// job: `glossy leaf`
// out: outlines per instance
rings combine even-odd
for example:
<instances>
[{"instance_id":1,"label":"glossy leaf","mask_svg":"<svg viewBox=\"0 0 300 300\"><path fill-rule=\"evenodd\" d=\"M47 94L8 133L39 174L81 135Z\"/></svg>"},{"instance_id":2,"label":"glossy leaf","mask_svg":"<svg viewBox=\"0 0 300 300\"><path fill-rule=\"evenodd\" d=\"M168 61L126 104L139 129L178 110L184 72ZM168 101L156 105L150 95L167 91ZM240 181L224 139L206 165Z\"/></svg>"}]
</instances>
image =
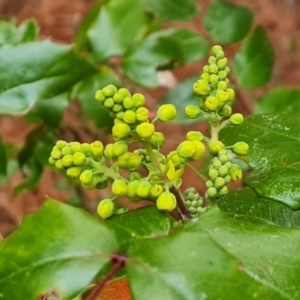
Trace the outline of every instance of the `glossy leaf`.
<instances>
[{"instance_id":1,"label":"glossy leaf","mask_svg":"<svg viewBox=\"0 0 300 300\"><path fill-rule=\"evenodd\" d=\"M27 216L21 226L0 244L0 293L3 300L20 299L36 299L50 291L56 294L59 299L72 299L88 286L99 272L109 264L110 256L118 247L113 234L105 225L92 217L87 212L50 199L40 211L32 215Z\"/></svg>"},{"instance_id":2,"label":"glossy leaf","mask_svg":"<svg viewBox=\"0 0 300 300\"><path fill-rule=\"evenodd\" d=\"M298 112L300 109L300 89L298 88L282 87L278 87L273 89L265 95L260 98L255 104L254 113L258 114L267 113L280 113L286 109L286 108L291 107Z\"/></svg>"},{"instance_id":3,"label":"glossy leaf","mask_svg":"<svg viewBox=\"0 0 300 300\"><path fill-rule=\"evenodd\" d=\"M3 141L1 135L0 137L0 175L3 174L1 175L6 175L7 169L7 156L4 142Z\"/></svg>"},{"instance_id":4,"label":"glossy leaf","mask_svg":"<svg viewBox=\"0 0 300 300\"><path fill-rule=\"evenodd\" d=\"M122 54L131 44L135 42L145 23L145 17L143 13L143 8L140 0L115 0L113 1L109 1L102 6L97 17L91 26L88 31L89 42L94 56L99 60L103 60L113 56Z\"/></svg>"},{"instance_id":5,"label":"glossy leaf","mask_svg":"<svg viewBox=\"0 0 300 300\"><path fill-rule=\"evenodd\" d=\"M270 224L293 228L300 228L300 210L295 211L291 209L287 206L272 200L265 198L259 198L252 189L248 188L243 188L245 189L232 190L218 201L219 208L227 214L236 219L244 219L255 222L264 222Z\"/></svg>"},{"instance_id":6,"label":"glossy leaf","mask_svg":"<svg viewBox=\"0 0 300 300\"><path fill-rule=\"evenodd\" d=\"M197 60L203 57L208 52L208 42L197 34L186 29L171 29L153 33L146 38L140 43L132 47L130 51L125 54L122 60L122 66L125 74L128 78L145 87L156 87L159 85L157 77L157 68L164 69L172 68L177 63L175 62L185 63Z\"/></svg>"},{"instance_id":7,"label":"glossy leaf","mask_svg":"<svg viewBox=\"0 0 300 300\"><path fill-rule=\"evenodd\" d=\"M264 30L262 26L257 26L251 33L244 42L241 48L234 58L233 65L233 70L234 74L237 79L238 83L243 87L247 88L252 89L265 85L270 79L272 74L272 69L274 62L274 52L273 47Z\"/></svg>"},{"instance_id":8,"label":"glossy leaf","mask_svg":"<svg viewBox=\"0 0 300 300\"><path fill-rule=\"evenodd\" d=\"M75 86L73 90L72 97L79 100L81 104L83 112L88 118L93 120L95 124L99 127L108 126L112 126L113 122L112 118L108 115L108 110L104 109L102 104L95 100L95 92L109 84L113 84L119 87L120 82L114 73L110 69L106 68L99 73L93 76L91 76L80 82Z\"/></svg>"},{"instance_id":9,"label":"glossy leaf","mask_svg":"<svg viewBox=\"0 0 300 300\"><path fill-rule=\"evenodd\" d=\"M175 1L171 0L163 0L165 1L157 0L143 0L144 7L150 11L158 15L160 18L171 21L186 21L190 20L197 15L198 11L198 3L194 0L179 0Z\"/></svg>"},{"instance_id":10,"label":"glossy leaf","mask_svg":"<svg viewBox=\"0 0 300 300\"><path fill-rule=\"evenodd\" d=\"M220 299L224 300L241 299L283 300L288 299L296 299L300 296L299 277L300 268L299 243L300 234L299 230L282 228L275 226L256 224L229 218L216 208L202 215L200 219L185 225L170 236L156 240L148 239L136 240L129 251L129 261L126 266L132 294L134 299L166 299L179 300Z\"/></svg>"},{"instance_id":11,"label":"glossy leaf","mask_svg":"<svg viewBox=\"0 0 300 300\"><path fill-rule=\"evenodd\" d=\"M299 150L300 144L299 121L297 116L291 110L287 110L279 115L255 115L246 119L245 123L239 126L226 128L220 135L227 145L231 145L238 141L244 141L248 143L250 147L248 158L249 165L253 171L246 177L245 184L253 188L259 196L273 199L284 203L294 209L300 209L300 174L299 170L300 154Z\"/></svg>"},{"instance_id":12,"label":"glossy leaf","mask_svg":"<svg viewBox=\"0 0 300 300\"><path fill-rule=\"evenodd\" d=\"M204 18L204 25L206 29L210 34L214 41L221 43L233 43L243 38L247 33L251 27L252 22L253 18L253 14L246 6L237 5L224 1L218 0L214 0L210 5L206 14Z\"/></svg>"},{"instance_id":13,"label":"glossy leaf","mask_svg":"<svg viewBox=\"0 0 300 300\"><path fill-rule=\"evenodd\" d=\"M195 93L192 88L193 84L199 79L199 75L195 75L177 84L174 89L167 92L158 104L158 105L167 104L172 104L176 106L177 112L177 116L173 121L174 123L187 124L198 122L201 120L201 117L194 119L190 119L186 117L185 112L185 107L188 105L194 105L198 106L200 99Z\"/></svg>"},{"instance_id":14,"label":"glossy leaf","mask_svg":"<svg viewBox=\"0 0 300 300\"><path fill-rule=\"evenodd\" d=\"M110 229L114 230L115 234L120 246L122 251L125 252L133 241L137 239L150 238L157 238L168 235L169 232L174 219L170 217L167 213L163 212L157 210L156 206L147 206L139 209L129 211L126 213L120 215L116 215L112 218L106 221Z\"/></svg>"},{"instance_id":15,"label":"glossy leaf","mask_svg":"<svg viewBox=\"0 0 300 300\"><path fill-rule=\"evenodd\" d=\"M44 41L23 43L15 46L6 45L0 48L0 55L2 58L0 62L0 79L1 83L0 98L0 113L4 114L24 114L40 99L50 98L67 91L76 83L86 77L96 73L96 70L82 58L77 55L70 47L61 45L46 40ZM6 72L9 68L10 72Z\"/></svg>"}]
</instances>

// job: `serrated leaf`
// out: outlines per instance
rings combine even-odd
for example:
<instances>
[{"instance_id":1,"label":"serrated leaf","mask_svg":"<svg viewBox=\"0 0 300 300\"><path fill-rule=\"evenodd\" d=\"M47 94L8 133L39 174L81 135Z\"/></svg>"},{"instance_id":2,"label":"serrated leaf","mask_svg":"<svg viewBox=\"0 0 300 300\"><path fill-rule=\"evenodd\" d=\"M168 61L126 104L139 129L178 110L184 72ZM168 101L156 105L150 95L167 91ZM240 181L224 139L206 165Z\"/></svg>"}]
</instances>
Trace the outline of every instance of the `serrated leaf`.
<instances>
[{"instance_id":1,"label":"serrated leaf","mask_svg":"<svg viewBox=\"0 0 300 300\"><path fill-rule=\"evenodd\" d=\"M134 43L145 24L145 18L142 5L140 0L114 0L106 3L102 6L97 17L94 22L89 28L88 33L89 42L94 56L99 60L103 60L113 56L122 54L132 43Z\"/></svg>"},{"instance_id":2,"label":"serrated leaf","mask_svg":"<svg viewBox=\"0 0 300 300\"><path fill-rule=\"evenodd\" d=\"M112 232L103 224L84 211L50 199L39 212L26 217L21 226L0 244L0 293L3 300L20 299L35 299L51 290L61 299L72 299L88 286L99 272L109 264L110 256L118 247Z\"/></svg>"},{"instance_id":3,"label":"serrated leaf","mask_svg":"<svg viewBox=\"0 0 300 300\"><path fill-rule=\"evenodd\" d=\"M227 194L218 200L218 207L224 212L232 217L236 219L244 219L255 222L264 222L269 224L278 225L283 227L296 228L300 228L300 210L295 211L291 209L287 206L272 200L265 198L259 198L252 189L248 188L242 188L244 189L232 190Z\"/></svg>"},{"instance_id":4,"label":"serrated leaf","mask_svg":"<svg viewBox=\"0 0 300 300\"><path fill-rule=\"evenodd\" d=\"M264 85L270 80L272 74L272 70L274 62L274 52L273 47L264 30L262 26L257 26L251 33L243 43L242 47L236 55L233 62L233 72L239 84L243 87L251 89L254 89Z\"/></svg>"},{"instance_id":5,"label":"serrated leaf","mask_svg":"<svg viewBox=\"0 0 300 300\"><path fill-rule=\"evenodd\" d=\"M253 18L253 14L247 7L233 4L225 1L214 0L210 5L206 14L204 18L204 25L206 29L210 34L215 41L221 43L233 43L238 41L244 37L247 33L251 27L252 22Z\"/></svg>"},{"instance_id":6,"label":"serrated leaf","mask_svg":"<svg viewBox=\"0 0 300 300\"><path fill-rule=\"evenodd\" d=\"M195 119L189 119L185 114L185 107L188 105L194 105L199 106L199 98L193 90L193 84L199 79L199 75L195 75L179 83L171 90L166 93L163 98L159 101L158 105L167 104L172 104L176 106L177 112L177 116L173 121L174 123L187 124L198 122L202 119L200 117Z\"/></svg>"},{"instance_id":7,"label":"serrated leaf","mask_svg":"<svg viewBox=\"0 0 300 300\"><path fill-rule=\"evenodd\" d=\"M220 299L224 300L241 299L246 300L255 299L270 300L274 299L283 300L292 300L300 297L300 288L298 284L300 271L299 242L300 234L299 230L283 228L267 225L255 224L230 218L223 214L216 208L204 214L198 221L188 223L170 236L156 240L147 239L135 241L129 251L129 260L126 266L132 294L134 299L166 299L179 300Z\"/></svg>"},{"instance_id":8,"label":"serrated leaf","mask_svg":"<svg viewBox=\"0 0 300 300\"><path fill-rule=\"evenodd\" d=\"M1 175L6 175L7 171L7 156L5 146L1 136L0 137L0 175L3 174Z\"/></svg>"},{"instance_id":9,"label":"serrated leaf","mask_svg":"<svg viewBox=\"0 0 300 300\"><path fill-rule=\"evenodd\" d=\"M280 113L286 109L286 108L291 107L296 111L300 111L300 89L296 88L284 87L276 87L260 98L255 104L254 112L255 114L270 113Z\"/></svg>"},{"instance_id":10,"label":"serrated leaf","mask_svg":"<svg viewBox=\"0 0 300 300\"><path fill-rule=\"evenodd\" d=\"M197 60L206 55L209 46L207 41L197 34L186 29L171 29L157 32L151 34L140 43L132 47L130 51L125 54L122 60L122 65L125 75L132 80L145 87L156 87L159 85L157 77L157 68L171 68L176 62L185 63ZM176 51L172 51L175 47Z\"/></svg>"},{"instance_id":11,"label":"serrated leaf","mask_svg":"<svg viewBox=\"0 0 300 300\"><path fill-rule=\"evenodd\" d=\"M250 147L248 158L249 166L253 171L246 177L245 184L253 188L259 196L273 199L284 203L294 209L300 208L300 174L299 170L300 154L300 145L299 120L292 110L287 110L279 115L268 114L262 115L255 115L247 118L243 124L235 127L232 126L224 129L221 133L222 140L228 145L232 145L236 142L240 141L244 141L248 143Z\"/></svg>"},{"instance_id":12,"label":"serrated leaf","mask_svg":"<svg viewBox=\"0 0 300 300\"><path fill-rule=\"evenodd\" d=\"M0 62L0 79L1 83L0 98L0 113L5 114L24 114L40 99L50 98L67 91L76 83L86 77L96 73L96 69L86 62L87 61L80 57L73 51L71 47L60 45L46 40L44 41L23 43L15 46L7 45L0 48L0 55L2 58Z\"/></svg>"},{"instance_id":13,"label":"serrated leaf","mask_svg":"<svg viewBox=\"0 0 300 300\"><path fill-rule=\"evenodd\" d=\"M103 69L101 72L95 75L91 76L80 82L75 86L72 93L72 97L76 98L80 101L84 114L95 123L97 127L110 126L113 124L113 119L109 115L108 110L104 108L102 104L95 100L95 92L109 84L113 84L119 87L120 83L119 80L112 70L108 69Z\"/></svg>"},{"instance_id":14,"label":"serrated leaf","mask_svg":"<svg viewBox=\"0 0 300 300\"><path fill-rule=\"evenodd\" d=\"M171 21L186 21L190 20L197 15L199 7L195 0L179 0L175 1L171 0L163 0L165 1L157 0L143 0L143 3L146 9L158 15L160 18Z\"/></svg>"},{"instance_id":15,"label":"serrated leaf","mask_svg":"<svg viewBox=\"0 0 300 300\"><path fill-rule=\"evenodd\" d=\"M175 220L166 213L157 210L156 206L147 206L139 209L129 211L126 213L120 215L116 215L112 218L106 221L110 229L114 230L115 234L120 246L122 252L124 253L132 242L137 239L150 238L157 238L168 235L172 224Z\"/></svg>"}]
</instances>

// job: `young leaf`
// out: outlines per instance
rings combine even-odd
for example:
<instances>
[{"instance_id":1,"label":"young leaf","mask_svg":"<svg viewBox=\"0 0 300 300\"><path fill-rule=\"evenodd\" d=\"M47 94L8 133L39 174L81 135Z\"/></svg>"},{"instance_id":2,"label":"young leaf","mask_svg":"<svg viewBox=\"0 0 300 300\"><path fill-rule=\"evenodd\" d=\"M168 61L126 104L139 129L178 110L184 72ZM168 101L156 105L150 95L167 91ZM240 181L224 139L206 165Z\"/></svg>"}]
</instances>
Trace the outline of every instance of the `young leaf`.
<instances>
[{"instance_id":1,"label":"young leaf","mask_svg":"<svg viewBox=\"0 0 300 300\"><path fill-rule=\"evenodd\" d=\"M20 44L20 42L24 42L35 41L37 38L39 33L39 29L34 19L29 19L20 24L20 25L18 28L17 40Z\"/></svg>"},{"instance_id":2,"label":"young leaf","mask_svg":"<svg viewBox=\"0 0 300 300\"><path fill-rule=\"evenodd\" d=\"M150 87L157 87L159 83L157 77L157 68L167 68L169 63L171 68L176 62L185 63L197 60L203 57L208 52L208 42L197 34L186 29L170 29L153 33L146 38L140 43L131 48L131 50L125 54L122 60L122 65L125 75L132 80L143 86ZM176 51L171 51L175 48ZM197 48L197 54L195 51Z\"/></svg>"},{"instance_id":3,"label":"young leaf","mask_svg":"<svg viewBox=\"0 0 300 300\"><path fill-rule=\"evenodd\" d=\"M218 0L214 0L210 5L206 14L204 18L204 25L206 29L210 34L215 41L221 43L233 43L242 39L246 35L250 28L252 23L253 18L253 14L247 7L233 4L225 1Z\"/></svg>"},{"instance_id":4,"label":"young leaf","mask_svg":"<svg viewBox=\"0 0 300 300\"><path fill-rule=\"evenodd\" d=\"M2 58L0 62L0 79L1 83L0 98L0 114L24 114L40 99L50 98L67 91L77 82L86 77L96 73L96 69L86 62L87 61L77 55L70 47L61 45L46 40L44 41L23 43L15 46L7 45L0 48L0 55Z\"/></svg>"},{"instance_id":5,"label":"young leaf","mask_svg":"<svg viewBox=\"0 0 300 300\"><path fill-rule=\"evenodd\" d=\"M99 11L97 18L88 30L88 35L90 46L95 57L99 60L103 60L113 56L122 54L131 44L135 42L145 23L145 18L142 5L140 0L129 0L125 1L121 0L113 0L115 1L110 1L104 4Z\"/></svg>"},{"instance_id":6,"label":"young leaf","mask_svg":"<svg viewBox=\"0 0 300 300\"><path fill-rule=\"evenodd\" d=\"M167 92L158 104L158 105L167 104L169 103L175 105L177 112L177 116L173 121L174 123L187 124L198 122L202 118L190 119L185 115L185 107L188 105L194 105L198 106L199 102L199 97L195 93L192 88L193 84L199 79L199 75L196 75L186 79L175 86L175 88Z\"/></svg>"},{"instance_id":7,"label":"young leaf","mask_svg":"<svg viewBox=\"0 0 300 300\"><path fill-rule=\"evenodd\" d=\"M299 150L300 146L299 122L298 117L292 110L287 110L278 115L255 115L247 118L243 124L235 127L233 126L226 128L221 132L221 137L226 145L233 145L234 143L242 140L248 143L250 147L248 158L249 166L253 171L246 177L245 184L254 189L257 194L261 197L271 198L284 203L294 209L300 209L300 174L299 170L300 154Z\"/></svg>"},{"instance_id":8,"label":"young leaf","mask_svg":"<svg viewBox=\"0 0 300 300\"><path fill-rule=\"evenodd\" d=\"M110 254L116 251L118 247L113 234L106 226L84 211L50 199L39 212L26 217L21 226L0 244L0 293L3 300L20 299L37 299L51 291L60 299L72 299L90 284L99 271L108 266L110 259Z\"/></svg>"},{"instance_id":9,"label":"young leaf","mask_svg":"<svg viewBox=\"0 0 300 300\"><path fill-rule=\"evenodd\" d=\"M259 198L252 189L248 188L242 188L244 189L232 190L224 196L217 202L220 209L232 217L236 219L244 219L249 221L258 222L264 222L269 224L278 225L283 227L296 228L300 228L300 210L295 211L291 209L287 206L278 202L265 198Z\"/></svg>"},{"instance_id":10,"label":"young leaf","mask_svg":"<svg viewBox=\"0 0 300 300\"><path fill-rule=\"evenodd\" d=\"M290 106L293 110L298 111L300 110L300 89L298 88L282 87L278 87L273 89L265 95L258 100L255 105L254 113L258 114L267 113L280 113Z\"/></svg>"},{"instance_id":11,"label":"young leaf","mask_svg":"<svg viewBox=\"0 0 300 300\"><path fill-rule=\"evenodd\" d=\"M217 208L213 208L197 221L187 224L170 236L156 240L150 239L136 240L129 250L129 260L126 266L132 294L134 299L163 299L182 300L217 299L228 300L237 299L250 300L254 299L269 300L276 299L280 300L295 299L300 295L299 279L300 269L299 242L300 234L298 230L251 223L230 218L220 212Z\"/></svg>"},{"instance_id":12,"label":"young leaf","mask_svg":"<svg viewBox=\"0 0 300 300\"><path fill-rule=\"evenodd\" d=\"M136 209L120 215L116 215L112 218L106 221L110 229L113 229L115 233L122 252L125 252L133 241L137 239L146 238L155 238L164 236L168 235L174 219L167 214L163 212L157 210L156 206L147 206L142 208Z\"/></svg>"},{"instance_id":13,"label":"young leaf","mask_svg":"<svg viewBox=\"0 0 300 300\"><path fill-rule=\"evenodd\" d=\"M247 88L252 89L265 85L270 79L272 74L272 69L274 62L274 52L273 47L266 34L262 26L257 26L251 33L243 43L242 47L236 55L233 62L233 70L234 74L237 79L238 83L243 87Z\"/></svg>"},{"instance_id":14,"label":"young leaf","mask_svg":"<svg viewBox=\"0 0 300 300\"><path fill-rule=\"evenodd\" d=\"M186 21L190 20L197 15L198 11L198 3L194 0L179 0L175 1L171 0L163 0L165 1L157 0L143 0L143 3L146 9L158 15L160 18L171 21Z\"/></svg>"}]
</instances>

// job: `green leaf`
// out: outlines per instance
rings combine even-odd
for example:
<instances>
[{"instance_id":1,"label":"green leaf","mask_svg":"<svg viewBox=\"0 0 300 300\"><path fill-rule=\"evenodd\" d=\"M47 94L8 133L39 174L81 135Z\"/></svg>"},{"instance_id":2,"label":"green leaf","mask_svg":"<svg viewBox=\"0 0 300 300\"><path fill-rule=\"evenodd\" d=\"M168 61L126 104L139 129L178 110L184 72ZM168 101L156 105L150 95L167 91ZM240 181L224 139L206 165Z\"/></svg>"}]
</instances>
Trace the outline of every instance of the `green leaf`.
<instances>
[{"instance_id":1,"label":"green leaf","mask_svg":"<svg viewBox=\"0 0 300 300\"><path fill-rule=\"evenodd\" d=\"M104 4L99 11L99 14L97 18L91 26L88 31L89 42L94 56L99 60L103 60L113 56L122 54L130 45L136 41L139 34L142 30L145 24L145 18L142 5L140 0L113 0L115 1L110 1Z\"/></svg>"},{"instance_id":2,"label":"green leaf","mask_svg":"<svg viewBox=\"0 0 300 300\"><path fill-rule=\"evenodd\" d=\"M158 105L167 104L174 104L177 110L177 116L172 122L182 124L188 124L198 122L201 120L200 117L195 119L189 119L185 114L185 107L188 105L194 105L199 106L199 98L193 90L193 84L199 79L199 75L195 75L181 82L175 86L175 88L167 92L164 96L159 102Z\"/></svg>"},{"instance_id":3,"label":"green leaf","mask_svg":"<svg viewBox=\"0 0 300 300\"><path fill-rule=\"evenodd\" d=\"M242 47L236 55L233 62L233 70L234 74L237 79L238 83L243 87L247 88L252 89L265 85L270 79L272 74L272 69L274 62L274 52L273 47L266 34L262 26L257 26L251 33L249 37L243 43Z\"/></svg>"},{"instance_id":4,"label":"green leaf","mask_svg":"<svg viewBox=\"0 0 300 300\"><path fill-rule=\"evenodd\" d=\"M137 239L150 238L157 238L168 235L172 224L175 220L166 213L157 210L156 206L150 205L152 206L148 206L134 210L128 211L127 213L116 215L112 218L106 221L110 229L114 230L122 252L125 253L132 242Z\"/></svg>"},{"instance_id":5,"label":"green leaf","mask_svg":"<svg viewBox=\"0 0 300 300\"><path fill-rule=\"evenodd\" d=\"M171 21L186 21L190 20L196 16L198 12L199 6L195 0L179 0L175 1L171 0L163 0L165 1L157 0L142 0L143 3L146 9L158 15L160 18Z\"/></svg>"},{"instance_id":6,"label":"green leaf","mask_svg":"<svg viewBox=\"0 0 300 300\"><path fill-rule=\"evenodd\" d=\"M72 94L72 98L77 98L80 102L84 113L88 118L93 120L97 127L110 126L113 124L113 119L109 115L108 110L104 108L102 104L95 100L95 92L109 84L113 84L119 87L120 83L119 80L112 70L107 68L103 68L101 72L95 75L91 76L80 82L74 87Z\"/></svg>"},{"instance_id":7,"label":"green leaf","mask_svg":"<svg viewBox=\"0 0 300 300\"><path fill-rule=\"evenodd\" d=\"M0 48L0 55L2 58L0 62L0 79L1 83L0 98L0 113L5 114L25 114L39 99L50 98L67 91L77 82L88 76L96 73L96 70L82 58L77 55L70 47L61 45L46 40L37 42L30 42L14 46L6 45Z\"/></svg>"},{"instance_id":8,"label":"green leaf","mask_svg":"<svg viewBox=\"0 0 300 300\"><path fill-rule=\"evenodd\" d=\"M253 14L247 7L233 4L225 1L218 0L214 0L210 5L206 14L204 18L204 25L206 29L212 37L214 41L221 43L233 43L238 41L242 39L247 33L251 27L252 22L253 18Z\"/></svg>"},{"instance_id":9,"label":"green leaf","mask_svg":"<svg viewBox=\"0 0 300 300\"><path fill-rule=\"evenodd\" d=\"M228 145L232 145L236 142L240 141L244 141L248 143L250 147L248 158L249 166L253 171L246 177L245 184L253 188L259 196L273 199L284 203L294 209L300 209L300 174L299 170L300 154L300 145L299 120L297 115L291 110L287 110L278 115L255 115L247 118L243 124L235 127L233 126L226 128L221 132L221 139Z\"/></svg>"},{"instance_id":10,"label":"green leaf","mask_svg":"<svg viewBox=\"0 0 300 300\"><path fill-rule=\"evenodd\" d=\"M297 299L300 294L299 279L300 269L299 242L300 234L299 230L261 224L255 224L230 218L223 214L216 208L204 214L198 221L190 222L168 237L154 240L150 239L136 240L129 250L129 260L126 266L132 294L134 299L162 299L183 300L216 299L229 300L236 299L251 300L256 299L269 300L274 299L278 300Z\"/></svg>"},{"instance_id":11,"label":"green leaf","mask_svg":"<svg viewBox=\"0 0 300 300\"><path fill-rule=\"evenodd\" d=\"M1 46L5 44L13 44L15 41L17 33L17 29L14 23L11 22L3 19L1 20L0 21L0 44Z\"/></svg>"},{"instance_id":12,"label":"green leaf","mask_svg":"<svg viewBox=\"0 0 300 300\"><path fill-rule=\"evenodd\" d=\"M39 33L39 29L34 19L29 19L20 24L20 25L18 29L17 41L20 43L20 42L24 42L35 41L37 38Z\"/></svg>"},{"instance_id":13,"label":"green leaf","mask_svg":"<svg viewBox=\"0 0 300 300\"><path fill-rule=\"evenodd\" d=\"M113 233L102 223L83 210L55 201L50 199L39 212L26 217L21 226L0 244L0 288L2 299L36 299L53 288L59 299L72 299L90 284L99 271L106 267L110 260L110 254L117 250L117 245Z\"/></svg>"},{"instance_id":14,"label":"green leaf","mask_svg":"<svg viewBox=\"0 0 300 300\"><path fill-rule=\"evenodd\" d=\"M292 107L296 111L300 110L300 88L280 87L276 87L258 100L255 105L254 113L258 114L267 113L280 113L288 107Z\"/></svg>"},{"instance_id":15,"label":"green leaf","mask_svg":"<svg viewBox=\"0 0 300 300\"><path fill-rule=\"evenodd\" d=\"M291 209L287 206L272 200L265 198L260 198L256 195L252 189L248 188L243 188L245 189L232 190L224 196L217 202L220 209L232 217L240 219L244 219L249 221L258 222L264 222L270 224L277 225L285 227L294 228L300 228L300 210L295 211Z\"/></svg>"},{"instance_id":16,"label":"green leaf","mask_svg":"<svg viewBox=\"0 0 300 300\"><path fill-rule=\"evenodd\" d=\"M206 55L209 46L207 41L197 34L186 29L172 29L156 32L151 34L140 43L132 47L124 56L122 60L122 65L125 75L133 81L145 87L157 87L159 84L157 77L157 69L159 68L164 69L172 67L176 62L185 63L191 62L199 59ZM177 51L173 51L174 48Z\"/></svg>"},{"instance_id":17,"label":"green leaf","mask_svg":"<svg viewBox=\"0 0 300 300\"><path fill-rule=\"evenodd\" d=\"M0 137L0 175L6 175L7 171L7 156L4 142L3 141L1 135Z\"/></svg>"}]
</instances>

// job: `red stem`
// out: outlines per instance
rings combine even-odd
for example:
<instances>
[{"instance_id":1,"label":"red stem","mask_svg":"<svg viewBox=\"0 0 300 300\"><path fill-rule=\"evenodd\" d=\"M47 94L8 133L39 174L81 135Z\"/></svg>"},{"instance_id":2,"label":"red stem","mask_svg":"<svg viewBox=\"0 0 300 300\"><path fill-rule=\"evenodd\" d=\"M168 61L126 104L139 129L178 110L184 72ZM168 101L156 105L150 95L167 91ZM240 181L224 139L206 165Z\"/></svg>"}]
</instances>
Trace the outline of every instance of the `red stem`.
<instances>
[{"instance_id":1,"label":"red stem","mask_svg":"<svg viewBox=\"0 0 300 300\"><path fill-rule=\"evenodd\" d=\"M173 187L171 188L171 192L175 195L177 202L179 208L185 220L186 219L191 219L191 216L184 203L183 202L183 201L178 191Z\"/></svg>"}]
</instances>

